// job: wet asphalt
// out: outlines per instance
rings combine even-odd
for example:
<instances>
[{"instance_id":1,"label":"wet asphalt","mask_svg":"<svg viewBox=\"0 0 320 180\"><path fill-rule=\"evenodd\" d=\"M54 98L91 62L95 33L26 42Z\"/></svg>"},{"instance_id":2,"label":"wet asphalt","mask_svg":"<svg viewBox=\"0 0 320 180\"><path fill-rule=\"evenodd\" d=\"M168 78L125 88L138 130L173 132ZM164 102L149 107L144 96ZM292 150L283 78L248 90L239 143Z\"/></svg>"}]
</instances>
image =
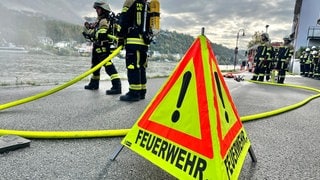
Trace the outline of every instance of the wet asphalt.
<instances>
[{"instance_id":1,"label":"wet asphalt","mask_svg":"<svg viewBox=\"0 0 320 180\"><path fill-rule=\"evenodd\" d=\"M123 137L109 137L105 138L71 139L31 139L30 147L20 149L0 154L0 180L19 179L61 179L65 180L78 179L96 180L105 179L111 180L116 179L131 180L152 179L157 180L176 179L169 174L127 148L122 150L114 162L109 160L120 146ZM136 121L166 80L166 78L148 79L148 92L145 100L132 103L118 101L120 95L110 96L105 95L105 90L110 88L110 81L102 81L98 91L89 91L82 89L86 82L82 81L52 95L24 104L0 111L0 129L59 131L120 129L129 129ZM243 123L258 161L253 164L248 154L238 179L320 179L320 129L319 110L320 98L311 101L301 107L279 115ZM245 81L237 82L232 79L225 78L231 94L240 116L245 116L273 110L297 103L317 93L307 90L253 83ZM2 104L33 95L50 89L55 86L28 86L10 87L2 86L0 90L0 104ZM289 76L284 83L312 87L320 89L320 80L316 80L297 76ZM128 88L127 82L122 80L124 94ZM245 79L251 79L251 74L245 74Z\"/></svg>"}]
</instances>

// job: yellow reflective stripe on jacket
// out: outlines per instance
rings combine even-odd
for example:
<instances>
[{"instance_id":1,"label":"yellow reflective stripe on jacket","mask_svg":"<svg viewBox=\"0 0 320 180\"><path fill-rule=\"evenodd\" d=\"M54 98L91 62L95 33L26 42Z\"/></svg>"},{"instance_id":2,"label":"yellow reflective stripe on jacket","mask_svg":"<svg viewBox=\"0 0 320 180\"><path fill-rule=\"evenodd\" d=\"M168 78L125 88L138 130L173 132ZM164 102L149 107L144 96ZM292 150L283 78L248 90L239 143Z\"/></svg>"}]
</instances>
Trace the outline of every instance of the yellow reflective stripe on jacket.
<instances>
[{"instance_id":1,"label":"yellow reflective stripe on jacket","mask_svg":"<svg viewBox=\"0 0 320 180\"><path fill-rule=\"evenodd\" d=\"M127 12L129 8L127 7L123 7L122 12L122 13L126 13Z\"/></svg>"},{"instance_id":2,"label":"yellow reflective stripe on jacket","mask_svg":"<svg viewBox=\"0 0 320 180\"><path fill-rule=\"evenodd\" d=\"M145 6L141 3L137 3L136 6L137 10L136 8L136 24L139 26L143 25L142 24L142 19L141 19L143 16L142 11L143 13L143 6Z\"/></svg>"},{"instance_id":3,"label":"yellow reflective stripe on jacket","mask_svg":"<svg viewBox=\"0 0 320 180\"><path fill-rule=\"evenodd\" d=\"M125 13L129 10L130 7L134 4L135 0L126 0L123 5L122 12Z\"/></svg>"},{"instance_id":4,"label":"yellow reflective stripe on jacket","mask_svg":"<svg viewBox=\"0 0 320 180\"><path fill-rule=\"evenodd\" d=\"M100 29L96 32L95 37L98 41L99 34L106 34L107 33L107 29Z\"/></svg>"},{"instance_id":5,"label":"yellow reflective stripe on jacket","mask_svg":"<svg viewBox=\"0 0 320 180\"><path fill-rule=\"evenodd\" d=\"M137 62L136 63L138 68L140 68L140 59L141 55L140 57L140 51L136 51L136 56Z\"/></svg>"},{"instance_id":6,"label":"yellow reflective stripe on jacket","mask_svg":"<svg viewBox=\"0 0 320 180\"><path fill-rule=\"evenodd\" d=\"M106 47L102 47L100 48L96 48L95 52L96 51L98 53L107 52L107 51Z\"/></svg>"},{"instance_id":7,"label":"yellow reflective stripe on jacket","mask_svg":"<svg viewBox=\"0 0 320 180\"><path fill-rule=\"evenodd\" d=\"M126 44L134 44L143 45L147 46L147 44L145 44L143 39L139 38L127 38L126 40Z\"/></svg>"},{"instance_id":8,"label":"yellow reflective stripe on jacket","mask_svg":"<svg viewBox=\"0 0 320 180\"><path fill-rule=\"evenodd\" d=\"M263 49L261 55L264 55L266 50L267 50L267 47L265 46L263 46Z\"/></svg>"},{"instance_id":9,"label":"yellow reflective stripe on jacket","mask_svg":"<svg viewBox=\"0 0 320 180\"><path fill-rule=\"evenodd\" d=\"M136 23L139 27L140 26L142 25L142 21L141 16L142 18L141 12L137 12L136 19Z\"/></svg>"}]
</instances>

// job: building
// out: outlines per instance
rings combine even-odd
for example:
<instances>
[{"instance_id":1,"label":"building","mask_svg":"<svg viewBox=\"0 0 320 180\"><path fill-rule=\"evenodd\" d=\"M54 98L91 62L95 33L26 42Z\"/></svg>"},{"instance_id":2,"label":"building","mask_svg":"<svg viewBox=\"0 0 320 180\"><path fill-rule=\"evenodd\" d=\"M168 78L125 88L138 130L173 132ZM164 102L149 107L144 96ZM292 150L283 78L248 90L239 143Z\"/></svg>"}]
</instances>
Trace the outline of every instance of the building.
<instances>
[{"instance_id":1,"label":"building","mask_svg":"<svg viewBox=\"0 0 320 180\"><path fill-rule=\"evenodd\" d=\"M291 38L294 38L294 43L295 51L297 51L302 47L320 46L320 1L318 0L296 0L294 11L294 15L293 22Z\"/></svg>"},{"instance_id":2,"label":"building","mask_svg":"<svg viewBox=\"0 0 320 180\"><path fill-rule=\"evenodd\" d=\"M53 44L54 44L52 39L48 37L38 37L38 41L43 45L48 46L53 46Z\"/></svg>"}]
</instances>

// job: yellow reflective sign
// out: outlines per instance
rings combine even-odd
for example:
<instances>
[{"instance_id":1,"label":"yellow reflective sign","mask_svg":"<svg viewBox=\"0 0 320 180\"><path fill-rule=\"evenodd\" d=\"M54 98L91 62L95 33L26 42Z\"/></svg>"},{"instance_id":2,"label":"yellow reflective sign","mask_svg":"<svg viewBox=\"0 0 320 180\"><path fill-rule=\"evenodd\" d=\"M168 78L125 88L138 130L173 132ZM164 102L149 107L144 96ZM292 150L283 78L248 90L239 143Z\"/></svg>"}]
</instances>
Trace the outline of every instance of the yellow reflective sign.
<instances>
[{"instance_id":1,"label":"yellow reflective sign","mask_svg":"<svg viewBox=\"0 0 320 180\"><path fill-rule=\"evenodd\" d=\"M124 139L121 143L126 146L174 176L180 179L237 179L240 173L246 155L250 146L250 142L245 132L230 94L219 69L209 41L203 36L199 36L192 45L165 84L155 97Z\"/></svg>"}]
</instances>

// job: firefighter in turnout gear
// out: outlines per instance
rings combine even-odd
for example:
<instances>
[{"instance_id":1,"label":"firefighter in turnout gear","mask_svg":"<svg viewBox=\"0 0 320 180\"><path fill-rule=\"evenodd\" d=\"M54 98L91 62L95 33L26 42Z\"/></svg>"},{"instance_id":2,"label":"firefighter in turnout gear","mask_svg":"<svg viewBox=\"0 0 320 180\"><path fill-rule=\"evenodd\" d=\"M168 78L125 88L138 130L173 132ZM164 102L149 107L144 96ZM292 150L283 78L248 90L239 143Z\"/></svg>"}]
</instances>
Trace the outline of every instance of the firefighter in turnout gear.
<instances>
[{"instance_id":1,"label":"firefighter in turnout gear","mask_svg":"<svg viewBox=\"0 0 320 180\"><path fill-rule=\"evenodd\" d=\"M91 68L95 67L98 64L106 58L111 54L111 41L108 37L109 32L110 28L110 20L112 13L109 4L102 0L97 0L99 1L94 2L93 8L96 9L97 14L98 18L96 23L91 24L87 22L85 24L85 29L83 33L85 37L93 42L92 59L92 64ZM110 61L104 65L106 73L110 76L112 85L111 89L106 91L107 95L117 94L121 94L121 82L120 77L112 61ZM84 87L85 89L90 90L95 90L99 89L100 73L100 69L96 70L98 71L94 71L89 84Z\"/></svg>"},{"instance_id":2,"label":"firefighter in turnout gear","mask_svg":"<svg viewBox=\"0 0 320 180\"><path fill-rule=\"evenodd\" d=\"M118 33L118 42L120 45L124 44L126 52L126 62L127 74L129 86L129 91L124 95L120 96L120 101L138 101L145 98L146 90L147 76L146 78L147 56L148 46L150 42L146 36L146 32L148 29L149 23L149 19L146 18L147 8L147 4L146 0L125 0L122 11L120 15L119 22L120 29Z\"/></svg>"},{"instance_id":3,"label":"firefighter in turnout gear","mask_svg":"<svg viewBox=\"0 0 320 180\"><path fill-rule=\"evenodd\" d=\"M302 55L301 53L299 60L300 58L300 75L303 76L304 76L305 72L304 67L305 69L305 56L306 52L304 51L303 50Z\"/></svg>"},{"instance_id":4,"label":"firefighter in turnout gear","mask_svg":"<svg viewBox=\"0 0 320 180\"><path fill-rule=\"evenodd\" d=\"M273 53L273 49L269 42L269 36L267 33L263 33L262 35L261 33L261 45L258 46L256 54L254 58L255 65L254 74L251 80L255 80L262 81L264 80L264 76L267 68L269 64L269 61L271 64L272 60L272 54L269 53Z\"/></svg>"},{"instance_id":5,"label":"firefighter in turnout gear","mask_svg":"<svg viewBox=\"0 0 320 180\"><path fill-rule=\"evenodd\" d=\"M315 68L316 70L316 65L318 61L318 52L315 46L312 46L311 51L312 49L311 55L312 53L312 60L310 65L310 69L308 77L313 78L314 78Z\"/></svg>"},{"instance_id":6,"label":"firefighter in turnout gear","mask_svg":"<svg viewBox=\"0 0 320 180\"><path fill-rule=\"evenodd\" d=\"M313 57L310 51L310 48L306 48L305 58L304 69L304 76L307 77L309 76L310 68L312 61Z\"/></svg>"},{"instance_id":7,"label":"firefighter in turnout gear","mask_svg":"<svg viewBox=\"0 0 320 180\"><path fill-rule=\"evenodd\" d=\"M285 79L285 77L289 62L294 52L293 48L290 44L291 41L290 41L289 37L284 37L283 39L284 43L283 46L280 46L279 49L277 57L277 64L276 69L278 70L278 74L277 83L279 83L283 84Z\"/></svg>"},{"instance_id":8,"label":"firefighter in turnout gear","mask_svg":"<svg viewBox=\"0 0 320 180\"><path fill-rule=\"evenodd\" d=\"M274 67L274 61L276 52L274 48L272 47L274 46L269 45L267 48L267 57L265 65L265 71L266 81L269 81L271 76L271 72ZM263 77L262 80L263 82Z\"/></svg>"},{"instance_id":9,"label":"firefighter in turnout gear","mask_svg":"<svg viewBox=\"0 0 320 180\"><path fill-rule=\"evenodd\" d=\"M314 79L318 79L319 81L320 75L320 64L319 60L320 56L319 52L320 50L317 52L317 56L315 57L313 57L314 68L313 73L313 77Z\"/></svg>"}]
</instances>

